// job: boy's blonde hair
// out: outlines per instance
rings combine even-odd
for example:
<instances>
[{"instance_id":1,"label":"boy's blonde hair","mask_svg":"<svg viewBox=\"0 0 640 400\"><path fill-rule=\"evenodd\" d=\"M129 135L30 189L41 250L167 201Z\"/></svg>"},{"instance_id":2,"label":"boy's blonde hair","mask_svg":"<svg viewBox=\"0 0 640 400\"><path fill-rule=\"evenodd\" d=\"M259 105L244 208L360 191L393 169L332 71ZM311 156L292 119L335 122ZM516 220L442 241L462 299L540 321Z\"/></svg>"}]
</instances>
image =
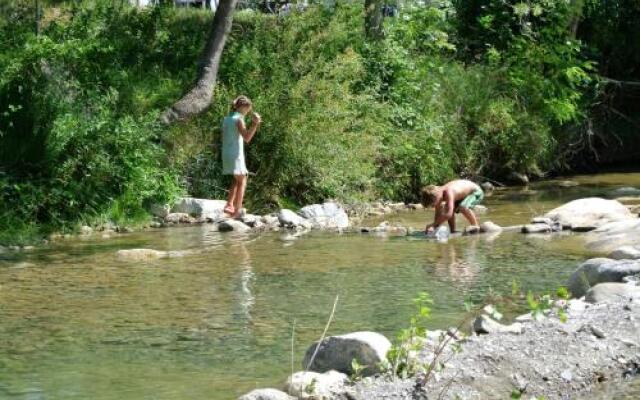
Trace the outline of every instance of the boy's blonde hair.
<instances>
[{"instance_id":1,"label":"boy's blonde hair","mask_svg":"<svg viewBox=\"0 0 640 400\"><path fill-rule=\"evenodd\" d=\"M421 188L421 204L425 207L430 207L434 205L436 201L438 194L438 186L434 185L429 185Z\"/></svg>"},{"instance_id":2,"label":"boy's blonde hair","mask_svg":"<svg viewBox=\"0 0 640 400\"><path fill-rule=\"evenodd\" d=\"M241 107L246 106L252 106L252 102L251 101L248 97L244 95L241 95L236 98L233 101L231 106L233 111L238 111Z\"/></svg>"}]
</instances>

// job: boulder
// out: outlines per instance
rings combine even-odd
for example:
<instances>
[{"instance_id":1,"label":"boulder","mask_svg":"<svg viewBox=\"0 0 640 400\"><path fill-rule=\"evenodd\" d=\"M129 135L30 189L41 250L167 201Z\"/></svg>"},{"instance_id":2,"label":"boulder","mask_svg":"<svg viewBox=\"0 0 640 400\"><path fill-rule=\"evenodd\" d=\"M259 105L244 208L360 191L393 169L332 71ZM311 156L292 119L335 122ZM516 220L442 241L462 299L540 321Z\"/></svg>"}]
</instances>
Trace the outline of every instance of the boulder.
<instances>
[{"instance_id":1,"label":"boulder","mask_svg":"<svg viewBox=\"0 0 640 400\"><path fill-rule=\"evenodd\" d=\"M379 364L386 359L386 355L391 346L391 344L385 336L375 332L363 331L325 338L322 343L317 342L310 346L305 355L302 365L305 370L311 360L316 349L319 346L317 353L308 369L317 372L323 372L334 370L348 374L353 373L352 368L352 362L355 358L359 364L366 367L362 372L363 376L369 376L379 372Z\"/></svg>"},{"instance_id":2,"label":"boulder","mask_svg":"<svg viewBox=\"0 0 640 400\"><path fill-rule=\"evenodd\" d=\"M597 303L616 302L622 299L640 299L640 287L627 283L600 283L589 289L585 296L585 301L591 303Z\"/></svg>"},{"instance_id":3,"label":"boulder","mask_svg":"<svg viewBox=\"0 0 640 400\"><path fill-rule=\"evenodd\" d=\"M220 218L224 214L223 210L227 202L223 200L217 200L201 199L186 197L187 198L182 198L175 202L171 211L174 213L183 213L198 217Z\"/></svg>"},{"instance_id":4,"label":"boulder","mask_svg":"<svg viewBox=\"0 0 640 400\"><path fill-rule=\"evenodd\" d=\"M349 225L349 219L347 214L343 207L334 202L326 202L323 204L315 204L303 207L300 211L300 215L305 218L317 229L342 228L347 228Z\"/></svg>"},{"instance_id":5,"label":"boulder","mask_svg":"<svg viewBox=\"0 0 640 400\"><path fill-rule=\"evenodd\" d=\"M291 210L287 209L281 209L278 213L278 218L280 225L286 228L295 228L297 227L310 228L312 227L311 223L304 218L297 214Z\"/></svg>"},{"instance_id":6,"label":"boulder","mask_svg":"<svg viewBox=\"0 0 640 400\"><path fill-rule=\"evenodd\" d=\"M322 374L309 371L301 371L295 373L288 378L285 384L285 390L288 394L296 397L299 399L331 399L335 398L345 391L345 385L348 380L348 375L332 370Z\"/></svg>"},{"instance_id":7,"label":"boulder","mask_svg":"<svg viewBox=\"0 0 640 400\"><path fill-rule=\"evenodd\" d=\"M266 389L256 389L238 398L238 400L296 400L296 398L290 396L286 393L275 389L268 388Z\"/></svg>"},{"instance_id":8,"label":"boulder","mask_svg":"<svg viewBox=\"0 0 640 400\"><path fill-rule=\"evenodd\" d=\"M609 258L617 260L630 259L640 259L640 246L622 246L609 254L608 257Z\"/></svg>"},{"instance_id":9,"label":"boulder","mask_svg":"<svg viewBox=\"0 0 640 400\"><path fill-rule=\"evenodd\" d=\"M152 204L150 208L150 212L153 216L157 217L162 218L164 219L171 211L171 207L167 204Z\"/></svg>"},{"instance_id":10,"label":"boulder","mask_svg":"<svg viewBox=\"0 0 640 400\"><path fill-rule=\"evenodd\" d=\"M587 231L595 229L611 222L625 220L629 219L633 216L627 207L614 200L609 200L598 198L585 198L572 201L550 211L543 216L549 218L560 223L563 228L567 228L576 231Z\"/></svg>"},{"instance_id":11,"label":"boulder","mask_svg":"<svg viewBox=\"0 0 640 400\"><path fill-rule=\"evenodd\" d=\"M502 227L490 221L486 221L480 224L480 228L481 232L486 233L500 232L504 229Z\"/></svg>"},{"instance_id":12,"label":"boulder","mask_svg":"<svg viewBox=\"0 0 640 400\"><path fill-rule=\"evenodd\" d=\"M512 183L522 185L528 185L529 181L528 175L513 171L507 175L507 180Z\"/></svg>"},{"instance_id":13,"label":"boulder","mask_svg":"<svg viewBox=\"0 0 640 400\"><path fill-rule=\"evenodd\" d=\"M488 316L483 314L477 317L473 323L473 329L475 333L479 334L502 333L502 332L509 333L514 333L518 334L522 333L523 328L521 323L517 322L510 325L505 325L501 324Z\"/></svg>"},{"instance_id":14,"label":"boulder","mask_svg":"<svg viewBox=\"0 0 640 400\"><path fill-rule=\"evenodd\" d=\"M232 231L239 232L246 232L252 230L249 226L242 222L238 220L232 219L224 219L218 223L218 230L221 232L228 232Z\"/></svg>"},{"instance_id":15,"label":"boulder","mask_svg":"<svg viewBox=\"0 0 640 400\"><path fill-rule=\"evenodd\" d=\"M480 187L486 192L490 192L494 190L495 189L494 185L490 182L484 182L480 184Z\"/></svg>"},{"instance_id":16,"label":"boulder","mask_svg":"<svg viewBox=\"0 0 640 400\"><path fill-rule=\"evenodd\" d=\"M602 226L588 234L587 239L586 246L588 250L596 252L611 252L622 246L640 246L640 219L636 218L610 223Z\"/></svg>"},{"instance_id":17,"label":"boulder","mask_svg":"<svg viewBox=\"0 0 640 400\"><path fill-rule=\"evenodd\" d=\"M595 258L586 261L579 266L577 270L573 272L568 281L568 289L574 297L580 297L584 295L590 287L603 282L622 282L626 276L635 275L640 273L640 260L614 260L606 258Z\"/></svg>"}]
</instances>

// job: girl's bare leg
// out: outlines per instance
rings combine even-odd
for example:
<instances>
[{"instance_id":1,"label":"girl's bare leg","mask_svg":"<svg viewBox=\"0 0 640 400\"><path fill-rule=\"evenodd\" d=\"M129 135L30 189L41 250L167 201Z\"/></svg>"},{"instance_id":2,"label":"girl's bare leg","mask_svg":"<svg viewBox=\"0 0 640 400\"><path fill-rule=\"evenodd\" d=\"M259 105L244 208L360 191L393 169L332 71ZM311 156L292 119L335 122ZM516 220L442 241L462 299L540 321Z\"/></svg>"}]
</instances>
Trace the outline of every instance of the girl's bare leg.
<instances>
[{"instance_id":1,"label":"girl's bare leg","mask_svg":"<svg viewBox=\"0 0 640 400\"><path fill-rule=\"evenodd\" d=\"M236 197L237 197L237 189L238 187L237 182L234 175L234 178L232 182L230 187L229 192L227 203L224 208L226 213L227 212L234 215L235 212L234 205Z\"/></svg>"},{"instance_id":2,"label":"girl's bare leg","mask_svg":"<svg viewBox=\"0 0 640 400\"><path fill-rule=\"evenodd\" d=\"M247 176L243 175L233 175L236 183L236 189L235 202L234 204L235 208L235 212L234 217L240 216L242 208L244 196L246 188L247 180Z\"/></svg>"}]
</instances>

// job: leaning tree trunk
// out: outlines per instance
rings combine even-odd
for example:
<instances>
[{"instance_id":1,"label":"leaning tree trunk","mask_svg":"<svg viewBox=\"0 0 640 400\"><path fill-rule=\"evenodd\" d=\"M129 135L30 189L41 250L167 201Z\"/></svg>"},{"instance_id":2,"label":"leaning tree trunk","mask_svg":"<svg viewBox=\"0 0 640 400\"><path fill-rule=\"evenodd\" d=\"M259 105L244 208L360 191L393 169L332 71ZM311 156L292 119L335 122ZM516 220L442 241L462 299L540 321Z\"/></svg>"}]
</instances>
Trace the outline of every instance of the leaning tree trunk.
<instances>
[{"instance_id":1,"label":"leaning tree trunk","mask_svg":"<svg viewBox=\"0 0 640 400\"><path fill-rule=\"evenodd\" d=\"M367 38L372 39L380 39L383 35L383 9L382 11L384 0L365 0L365 31Z\"/></svg>"},{"instance_id":2,"label":"leaning tree trunk","mask_svg":"<svg viewBox=\"0 0 640 400\"><path fill-rule=\"evenodd\" d=\"M161 119L165 124L170 124L176 121L184 120L205 110L211 103L221 57L225 43L231 29L234 11L238 0L220 0L214 16L210 33L201 59L199 72L197 80L193 88L184 96L162 114Z\"/></svg>"}]
</instances>

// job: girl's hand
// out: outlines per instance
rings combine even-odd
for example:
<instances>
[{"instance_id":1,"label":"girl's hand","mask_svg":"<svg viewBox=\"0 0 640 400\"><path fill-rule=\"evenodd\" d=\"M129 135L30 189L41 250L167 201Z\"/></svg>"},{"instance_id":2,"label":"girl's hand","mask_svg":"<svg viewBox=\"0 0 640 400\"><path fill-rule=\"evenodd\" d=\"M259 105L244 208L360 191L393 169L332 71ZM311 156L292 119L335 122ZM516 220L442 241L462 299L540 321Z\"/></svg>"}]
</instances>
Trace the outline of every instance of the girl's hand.
<instances>
[{"instance_id":1,"label":"girl's hand","mask_svg":"<svg viewBox=\"0 0 640 400\"><path fill-rule=\"evenodd\" d=\"M257 124L260 124L262 122L262 118L261 117L258 113L254 112L252 114L252 121Z\"/></svg>"}]
</instances>

